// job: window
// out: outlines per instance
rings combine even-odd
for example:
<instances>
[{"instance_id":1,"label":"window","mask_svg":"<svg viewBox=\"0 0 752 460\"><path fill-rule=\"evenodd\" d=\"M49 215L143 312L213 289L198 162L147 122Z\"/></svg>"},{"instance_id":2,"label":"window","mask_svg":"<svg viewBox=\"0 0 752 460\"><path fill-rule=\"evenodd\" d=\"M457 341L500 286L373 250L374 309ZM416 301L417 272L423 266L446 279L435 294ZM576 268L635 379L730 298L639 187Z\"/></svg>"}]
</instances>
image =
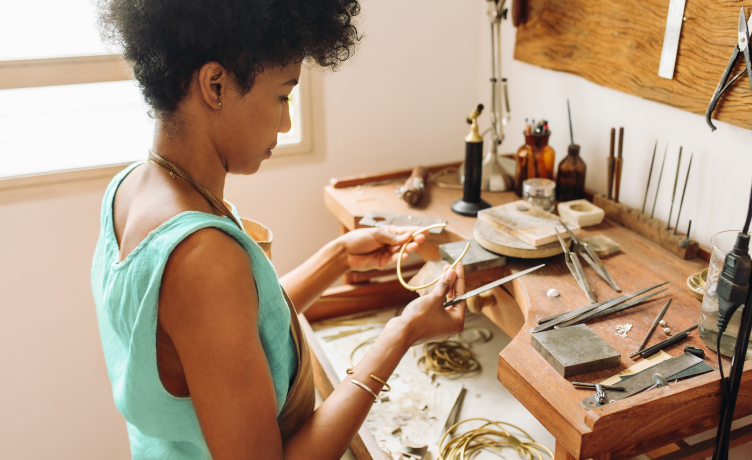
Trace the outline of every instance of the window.
<instances>
[{"instance_id":1,"label":"window","mask_svg":"<svg viewBox=\"0 0 752 460\"><path fill-rule=\"evenodd\" d=\"M0 180L19 177L122 165L144 158L152 144L154 121L147 115L148 109L127 67L118 56L111 55L101 44L95 24L95 9L90 0L25 0L21 2L8 2L0 19ZM304 70L300 84L292 92L290 105L292 128L289 133L280 135L275 155L303 153L310 150L311 143L308 119L308 71ZM17 18L34 18L32 25Z\"/></svg>"}]
</instances>

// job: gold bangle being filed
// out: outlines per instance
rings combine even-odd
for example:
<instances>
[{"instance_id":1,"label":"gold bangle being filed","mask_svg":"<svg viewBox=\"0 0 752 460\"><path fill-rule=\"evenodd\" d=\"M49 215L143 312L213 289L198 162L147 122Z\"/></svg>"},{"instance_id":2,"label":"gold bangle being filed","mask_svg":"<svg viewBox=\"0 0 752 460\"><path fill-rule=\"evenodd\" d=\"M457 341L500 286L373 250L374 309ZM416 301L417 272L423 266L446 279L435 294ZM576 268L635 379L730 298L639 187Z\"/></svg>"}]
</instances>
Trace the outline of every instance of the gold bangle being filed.
<instances>
[{"instance_id":1,"label":"gold bangle being filed","mask_svg":"<svg viewBox=\"0 0 752 460\"><path fill-rule=\"evenodd\" d=\"M402 256L408 244L419 234L434 228L441 227L447 227L445 222L431 225L417 231L412 234L409 240L404 243L399 253L397 264L397 271L398 279L403 286L408 290L415 291L427 288L437 283L444 275L439 276L436 280L421 286L411 286L404 281L401 271L401 264ZM468 251L470 246L470 242L468 242L463 252L454 262L448 269L454 269Z\"/></svg>"},{"instance_id":2,"label":"gold bangle being filed","mask_svg":"<svg viewBox=\"0 0 752 460\"><path fill-rule=\"evenodd\" d=\"M375 404L380 402L380 400L377 394L366 385L359 381L351 378L350 382L353 384L362 388L369 392L371 394L372 394L375 400Z\"/></svg>"},{"instance_id":3,"label":"gold bangle being filed","mask_svg":"<svg viewBox=\"0 0 752 460\"><path fill-rule=\"evenodd\" d=\"M370 374L370 378L382 384L385 388L380 391L385 393L391 391L391 388L389 384L385 381L378 377L373 374ZM353 374L354 372L353 368L348 368L346 371L347 374Z\"/></svg>"}]
</instances>

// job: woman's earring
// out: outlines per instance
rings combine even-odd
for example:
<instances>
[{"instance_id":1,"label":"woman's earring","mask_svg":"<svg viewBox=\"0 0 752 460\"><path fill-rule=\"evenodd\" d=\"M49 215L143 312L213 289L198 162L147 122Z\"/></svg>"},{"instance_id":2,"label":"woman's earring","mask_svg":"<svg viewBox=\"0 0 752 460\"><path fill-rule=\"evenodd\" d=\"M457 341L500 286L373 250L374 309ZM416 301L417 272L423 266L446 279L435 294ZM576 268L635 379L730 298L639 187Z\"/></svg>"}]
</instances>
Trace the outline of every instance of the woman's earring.
<instances>
[{"instance_id":1,"label":"woman's earring","mask_svg":"<svg viewBox=\"0 0 752 460\"><path fill-rule=\"evenodd\" d=\"M222 106L221 102L218 102L218 107L220 110Z\"/></svg>"}]
</instances>

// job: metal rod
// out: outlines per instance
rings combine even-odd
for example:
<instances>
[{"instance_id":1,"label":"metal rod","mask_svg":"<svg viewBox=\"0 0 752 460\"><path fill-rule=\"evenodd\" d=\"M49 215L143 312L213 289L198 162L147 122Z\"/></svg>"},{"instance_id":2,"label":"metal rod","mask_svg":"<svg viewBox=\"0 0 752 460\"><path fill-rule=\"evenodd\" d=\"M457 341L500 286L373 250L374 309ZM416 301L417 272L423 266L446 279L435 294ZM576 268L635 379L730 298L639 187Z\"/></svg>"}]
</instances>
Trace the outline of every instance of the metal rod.
<instances>
[{"instance_id":1,"label":"metal rod","mask_svg":"<svg viewBox=\"0 0 752 460\"><path fill-rule=\"evenodd\" d=\"M649 173L644 200L642 209L642 213L645 213L645 209L648 195L651 178L655 159L657 147L657 141L658 143L657 139L656 141L652 158Z\"/></svg>"},{"instance_id":2,"label":"metal rod","mask_svg":"<svg viewBox=\"0 0 752 460\"><path fill-rule=\"evenodd\" d=\"M678 183L682 153L683 147L680 147L675 177L675 181L672 194L670 211L669 216L667 220L667 225L666 230L670 230L670 222L673 209L676 191Z\"/></svg>"},{"instance_id":3,"label":"metal rod","mask_svg":"<svg viewBox=\"0 0 752 460\"><path fill-rule=\"evenodd\" d=\"M578 387L589 389L594 389L596 384L583 382L576 382L572 381L573 386ZM613 386L600 384L601 387L606 390L624 392L622 391L626 391L626 387L617 386Z\"/></svg>"},{"instance_id":4,"label":"metal rod","mask_svg":"<svg viewBox=\"0 0 752 460\"><path fill-rule=\"evenodd\" d=\"M690 159L688 167L682 194L678 211L674 235L676 235L678 230L679 222L680 217L683 205L685 195L692 162L693 156L692 152Z\"/></svg>"},{"instance_id":5,"label":"metal rod","mask_svg":"<svg viewBox=\"0 0 752 460\"><path fill-rule=\"evenodd\" d=\"M601 312L609 309L613 307L617 304L622 302L616 302L618 303L608 304L604 305L584 314L578 318L564 322L559 324L558 327L565 327L573 325L576 323L581 323L589 320L597 314ZM626 301L643 294L656 288L664 285L669 283L665 282L658 285L640 290L633 293L627 295Z\"/></svg>"},{"instance_id":6,"label":"metal rod","mask_svg":"<svg viewBox=\"0 0 752 460\"><path fill-rule=\"evenodd\" d=\"M669 288L666 288L631 301L623 304L612 307L606 310L600 312L594 315L586 320L592 320L628 309L638 305L643 302L655 296L656 295L666 291Z\"/></svg>"},{"instance_id":7,"label":"metal rod","mask_svg":"<svg viewBox=\"0 0 752 460\"><path fill-rule=\"evenodd\" d=\"M652 346L634 354L630 355L630 358L633 358L639 355L644 358L647 358L655 354L661 350L678 342L687 338L691 331L697 328L699 324L696 324L680 332L675 335L664 340Z\"/></svg>"},{"instance_id":8,"label":"metal rod","mask_svg":"<svg viewBox=\"0 0 752 460\"><path fill-rule=\"evenodd\" d=\"M573 314L578 315L587 312L604 304L611 301L619 299L623 300L626 298L626 294L621 296L619 296L582 307L578 309L572 311L559 314L544 318L538 320L537 324L539 325L556 319L565 315Z\"/></svg>"},{"instance_id":9,"label":"metal rod","mask_svg":"<svg viewBox=\"0 0 752 460\"><path fill-rule=\"evenodd\" d=\"M664 168L667 155L668 144L667 143L660 171L655 195L654 204L651 213L651 218L655 217L654 216L656 206L661 183L662 175Z\"/></svg>"},{"instance_id":10,"label":"metal rod","mask_svg":"<svg viewBox=\"0 0 752 460\"><path fill-rule=\"evenodd\" d=\"M688 246L690 239L690 235L692 223L691 219L688 224L688 228L687 232L686 237L680 244L681 249L682 248L686 248Z\"/></svg>"},{"instance_id":11,"label":"metal rod","mask_svg":"<svg viewBox=\"0 0 752 460\"><path fill-rule=\"evenodd\" d=\"M574 318L579 316L578 320L581 319L587 319L599 312L605 310L618 304L636 297L663 285L668 284L668 282L664 282L647 288L642 289L633 293L618 297L605 303L591 305L588 309L586 313L580 313L575 311L562 315L555 320L549 321L532 329L533 333L547 330L559 325L562 327L569 325L568 322Z\"/></svg>"},{"instance_id":12,"label":"metal rod","mask_svg":"<svg viewBox=\"0 0 752 460\"><path fill-rule=\"evenodd\" d=\"M644 346L648 341L650 336L667 311L673 299L669 299L664 305L654 320L645 336L642 341L638 347L638 353L642 351Z\"/></svg>"},{"instance_id":13,"label":"metal rod","mask_svg":"<svg viewBox=\"0 0 752 460\"><path fill-rule=\"evenodd\" d=\"M568 98L567 100L567 105L569 121L570 139L570 145L574 145L573 132L571 115L570 104Z\"/></svg>"}]
</instances>

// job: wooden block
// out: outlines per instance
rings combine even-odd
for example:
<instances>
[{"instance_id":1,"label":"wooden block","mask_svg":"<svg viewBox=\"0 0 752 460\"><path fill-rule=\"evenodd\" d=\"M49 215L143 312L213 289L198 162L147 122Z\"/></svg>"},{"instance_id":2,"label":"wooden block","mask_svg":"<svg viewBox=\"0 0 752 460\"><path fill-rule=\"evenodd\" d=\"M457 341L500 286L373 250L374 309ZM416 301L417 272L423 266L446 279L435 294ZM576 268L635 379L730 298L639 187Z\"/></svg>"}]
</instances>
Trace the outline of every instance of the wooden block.
<instances>
[{"instance_id":1,"label":"wooden block","mask_svg":"<svg viewBox=\"0 0 752 460\"><path fill-rule=\"evenodd\" d=\"M575 224L584 227L596 225L600 224L603 220L605 216L605 212L600 208L594 205L585 199L581 199L557 204L557 209L559 214L564 222L568 224Z\"/></svg>"},{"instance_id":2,"label":"wooden block","mask_svg":"<svg viewBox=\"0 0 752 460\"><path fill-rule=\"evenodd\" d=\"M600 257L604 257L620 251L620 245L608 237L599 234L584 238L580 241L587 243L596 253Z\"/></svg>"},{"instance_id":3,"label":"wooden block","mask_svg":"<svg viewBox=\"0 0 752 460\"><path fill-rule=\"evenodd\" d=\"M471 243L468 251L462 259L461 262L464 267L466 275L479 271L503 266L506 262L506 258L485 249L472 239L468 241L461 241L439 245L439 253L443 259L451 264L461 255L468 243Z\"/></svg>"},{"instance_id":4,"label":"wooden block","mask_svg":"<svg viewBox=\"0 0 752 460\"><path fill-rule=\"evenodd\" d=\"M620 354L604 340L583 323L579 325L550 330L538 333L531 334L531 343L534 349L561 375L566 378L582 374L616 367L620 366Z\"/></svg>"},{"instance_id":5,"label":"wooden block","mask_svg":"<svg viewBox=\"0 0 752 460\"><path fill-rule=\"evenodd\" d=\"M524 201L520 200L515 202L509 203L484 210L478 213L478 220L482 220L520 240L534 247L540 247L554 242L558 243L557 232L564 236L568 235L565 230L560 224L558 217L541 209L531 205ZM577 225L571 225L569 230L577 236L581 228Z\"/></svg>"},{"instance_id":6,"label":"wooden block","mask_svg":"<svg viewBox=\"0 0 752 460\"><path fill-rule=\"evenodd\" d=\"M669 1L619 0L537 0L525 2L526 23L516 29L514 60L557 71L577 75L597 84L697 114L704 115L710 99L723 72L737 38L737 28L740 3L714 0L697 0L686 3L679 47L673 79L665 79L658 76ZM752 96L749 91L734 88L725 93L713 118L748 129L752 128L752 121L748 109ZM697 129L709 129L698 119Z\"/></svg>"},{"instance_id":7,"label":"wooden block","mask_svg":"<svg viewBox=\"0 0 752 460\"><path fill-rule=\"evenodd\" d=\"M604 209L607 218L658 244L665 249L684 259L691 259L697 257L699 252L699 243L690 239L686 247L682 247L682 242L686 239L686 235L680 232L675 235L673 229L667 230L666 223L658 219L652 218L638 210L620 203L616 203L600 193L593 196L594 204Z\"/></svg>"},{"instance_id":8,"label":"wooden block","mask_svg":"<svg viewBox=\"0 0 752 460\"><path fill-rule=\"evenodd\" d=\"M479 245L492 252L510 257L527 259L534 258L542 258L551 257L562 253L563 250L559 242L552 243L538 247L532 246L502 231L490 224L478 219L474 227L474 238ZM569 239L565 239L565 244L568 240Z\"/></svg>"}]
</instances>

